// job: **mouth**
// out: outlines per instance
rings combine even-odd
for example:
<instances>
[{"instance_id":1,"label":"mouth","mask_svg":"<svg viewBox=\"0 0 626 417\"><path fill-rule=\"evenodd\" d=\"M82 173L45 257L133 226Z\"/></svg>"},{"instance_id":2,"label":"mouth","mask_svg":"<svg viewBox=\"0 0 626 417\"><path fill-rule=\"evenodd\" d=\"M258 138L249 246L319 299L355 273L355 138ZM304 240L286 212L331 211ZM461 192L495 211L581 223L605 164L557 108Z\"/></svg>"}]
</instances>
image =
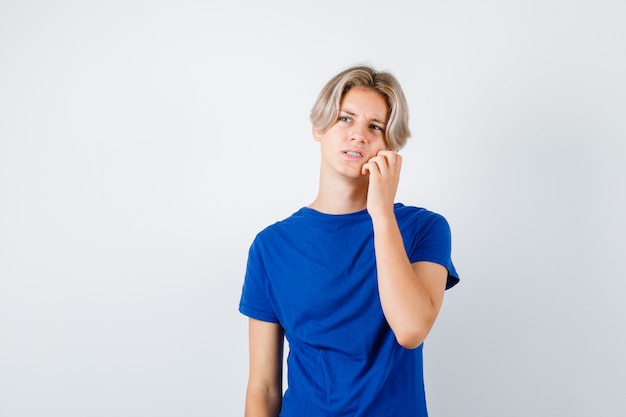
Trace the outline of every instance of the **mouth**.
<instances>
[{"instance_id":1,"label":"mouth","mask_svg":"<svg viewBox=\"0 0 626 417\"><path fill-rule=\"evenodd\" d=\"M350 159L356 160L361 159L364 157L364 153L362 151L358 150L346 150L342 152L345 155Z\"/></svg>"}]
</instances>

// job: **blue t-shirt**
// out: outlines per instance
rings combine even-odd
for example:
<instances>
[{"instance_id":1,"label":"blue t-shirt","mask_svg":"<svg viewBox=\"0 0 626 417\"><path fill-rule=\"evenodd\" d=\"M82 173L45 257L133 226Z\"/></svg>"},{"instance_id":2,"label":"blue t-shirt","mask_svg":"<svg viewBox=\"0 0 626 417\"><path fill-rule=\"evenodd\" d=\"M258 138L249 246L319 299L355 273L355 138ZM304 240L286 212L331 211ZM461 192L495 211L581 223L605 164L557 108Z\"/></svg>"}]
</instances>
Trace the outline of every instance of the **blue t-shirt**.
<instances>
[{"instance_id":1,"label":"blue t-shirt","mask_svg":"<svg viewBox=\"0 0 626 417\"><path fill-rule=\"evenodd\" d=\"M390 417L408 417L427 416L423 379L422 346L411 350L400 346L384 317L378 294L373 229L368 211L338 215L325 214L305 207L284 220L265 229L257 235L250 249L245 279L239 309L243 314L256 319L281 324L290 347L288 359L288 387L283 399L282 417L363 416ZM451 239L449 225L442 216L422 208L411 207L396 203L394 209L410 262L429 261L443 265L448 271L446 290L460 281L451 260Z\"/></svg>"}]
</instances>

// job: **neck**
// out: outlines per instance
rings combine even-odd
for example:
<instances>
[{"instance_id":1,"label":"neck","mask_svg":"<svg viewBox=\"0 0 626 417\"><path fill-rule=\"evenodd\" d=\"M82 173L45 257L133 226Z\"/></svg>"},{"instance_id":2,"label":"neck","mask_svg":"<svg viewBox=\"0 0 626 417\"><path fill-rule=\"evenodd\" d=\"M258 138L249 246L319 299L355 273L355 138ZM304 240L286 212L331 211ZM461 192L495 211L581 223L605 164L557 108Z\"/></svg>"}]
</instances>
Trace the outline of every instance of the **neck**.
<instances>
[{"instance_id":1,"label":"neck","mask_svg":"<svg viewBox=\"0 0 626 417\"><path fill-rule=\"evenodd\" d=\"M356 179L345 179L342 181L333 180L335 181L328 180L321 176L318 193L316 199L308 206L311 208L323 213L330 214L345 214L357 212L366 209L367 205L367 201L368 183L366 178Z\"/></svg>"}]
</instances>

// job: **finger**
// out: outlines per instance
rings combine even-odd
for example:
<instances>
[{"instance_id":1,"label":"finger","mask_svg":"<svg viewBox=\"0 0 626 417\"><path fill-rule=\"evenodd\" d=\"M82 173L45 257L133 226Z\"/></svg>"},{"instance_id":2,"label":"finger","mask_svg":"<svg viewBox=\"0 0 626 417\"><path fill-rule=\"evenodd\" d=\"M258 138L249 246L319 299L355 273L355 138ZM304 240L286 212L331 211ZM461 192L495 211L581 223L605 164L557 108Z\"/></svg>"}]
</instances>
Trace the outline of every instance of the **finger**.
<instances>
[{"instance_id":1,"label":"finger","mask_svg":"<svg viewBox=\"0 0 626 417\"><path fill-rule=\"evenodd\" d=\"M378 154L378 155L371 158L368 162L374 164L379 172L384 175L388 173L392 168L392 164L388 158L388 156L383 154Z\"/></svg>"},{"instance_id":2,"label":"finger","mask_svg":"<svg viewBox=\"0 0 626 417\"><path fill-rule=\"evenodd\" d=\"M395 151L382 149L377 152L377 155L379 155L383 156L387 158L395 157L397 154Z\"/></svg>"},{"instance_id":3,"label":"finger","mask_svg":"<svg viewBox=\"0 0 626 417\"><path fill-rule=\"evenodd\" d=\"M369 175L371 172L371 168L372 164L368 161L369 162L364 163L362 167L362 175Z\"/></svg>"},{"instance_id":4,"label":"finger","mask_svg":"<svg viewBox=\"0 0 626 417\"><path fill-rule=\"evenodd\" d=\"M373 174L380 174L381 172L380 167L376 161L372 158L362 166L362 175Z\"/></svg>"},{"instance_id":5,"label":"finger","mask_svg":"<svg viewBox=\"0 0 626 417\"><path fill-rule=\"evenodd\" d=\"M390 170L398 172L400 171L402 164L402 156L397 153L398 152L390 151L383 151L385 152L380 155L385 158L387 165L388 166Z\"/></svg>"},{"instance_id":6,"label":"finger","mask_svg":"<svg viewBox=\"0 0 626 417\"><path fill-rule=\"evenodd\" d=\"M397 163L400 158L402 157L395 152L390 150L382 150L377 153L377 156L379 156L385 159L386 163L388 166L393 168Z\"/></svg>"},{"instance_id":7,"label":"finger","mask_svg":"<svg viewBox=\"0 0 626 417\"><path fill-rule=\"evenodd\" d=\"M403 160L402 156L396 153L395 156L395 165L397 170L400 170L402 165L402 160Z\"/></svg>"}]
</instances>

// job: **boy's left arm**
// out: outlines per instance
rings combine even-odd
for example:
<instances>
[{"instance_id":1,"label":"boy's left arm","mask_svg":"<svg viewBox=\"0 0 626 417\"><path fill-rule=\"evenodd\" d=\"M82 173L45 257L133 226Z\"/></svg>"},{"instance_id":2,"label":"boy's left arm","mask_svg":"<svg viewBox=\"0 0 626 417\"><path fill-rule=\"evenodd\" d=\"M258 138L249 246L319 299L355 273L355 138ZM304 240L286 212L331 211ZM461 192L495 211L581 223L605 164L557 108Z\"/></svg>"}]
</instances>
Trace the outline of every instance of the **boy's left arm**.
<instances>
[{"instance_id":1,"label":"boy's left arm","mask_svg":"<svg viewBox=\"0 0 626 417\"><path fill-rule=\"evenodd\" d=\"M363 165L363 174L369 173L369 185L367 207L373 223L379 294L383 312L398 342L405 348L416 348L422 343L430 331L442 306L448 272L442 265L430 262L418 262L411 264L408 258L393 208L402 162L401 156L392 151L383 150Z\"/></svg>"}]
</instances>

